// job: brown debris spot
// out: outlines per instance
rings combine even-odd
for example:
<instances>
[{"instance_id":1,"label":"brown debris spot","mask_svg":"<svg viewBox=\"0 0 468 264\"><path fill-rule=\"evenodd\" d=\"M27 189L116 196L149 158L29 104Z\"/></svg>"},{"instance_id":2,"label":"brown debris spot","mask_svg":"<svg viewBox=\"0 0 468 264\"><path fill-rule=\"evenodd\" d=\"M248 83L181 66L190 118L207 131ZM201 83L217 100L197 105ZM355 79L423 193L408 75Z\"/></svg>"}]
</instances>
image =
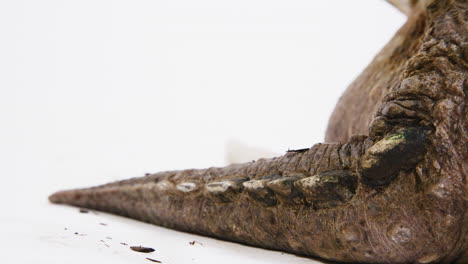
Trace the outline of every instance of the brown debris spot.
<instances>
[{"instance_id":1,"label":"brown debris spot","mask_svg":"<svg viewBox=\"0 0 468 264\"><path fill-rule=\"evenodd\" d=\"M150 253L156 251L152 248L139 246L131 246L130 249L132 249L134 251L142 253Z\"/></svg>"},{"instance_id":2,"label":"brown debris spot","mask_svg":"<svg viewBox=\"0 0 468 264\"><path fill-rule=\"evenodd\" d=\"M193 245L197 244L204 245L202 243L194 240L188 243L191 245Z\"/></svg>"},{"instance_id":3,"label":"brown debris spot","mask_svg":"<svg viewBox=\"0 0 468 264\"><path fill-rule=\"evenodd\" d=\"M152 262L161 263L163 263L161 261L149 258L145 258L148 260Z\"/></svg>"},{"instance_id":4,"label":"brown debris spot","mask_svg":"<svg viewBox=\"0 0 468 264\"><path fill-rule=\"evenodd\" d=\"M89 210L84 208L80 208L79 211L81 213L89 213Z\"/></svg>"},{"instance_id":5,"label":"brown debris spot","mask_svg":"<svg viewBox=\"0 0 468 264\"><path fill-rule=\"evenodd\" d=\"M107 244L106 244L104 240L100 240L100 242L101 242L107 247L111 247Z\"/></svg>"}]
</instances>

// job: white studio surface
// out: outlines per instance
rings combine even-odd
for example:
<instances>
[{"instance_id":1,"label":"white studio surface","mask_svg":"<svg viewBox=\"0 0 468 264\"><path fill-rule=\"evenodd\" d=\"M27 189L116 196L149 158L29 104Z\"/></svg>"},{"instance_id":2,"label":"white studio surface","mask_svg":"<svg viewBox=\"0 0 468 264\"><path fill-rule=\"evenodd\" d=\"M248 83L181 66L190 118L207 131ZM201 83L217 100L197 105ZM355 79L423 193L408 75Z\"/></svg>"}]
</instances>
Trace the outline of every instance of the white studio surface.
<instances>
[{"instance_id":1,"label":"white studio surface","mask_svg":"<svg viewBox=\"0 0 468 264\"><path fill-rule=\"evenodd\" d=\"M173 0L143 1L100 0L68 1L0 0L0 173L2 190L0 194L0 263L151 263L146 257L170 263L319 263L306 258L241 245L175 231L104 213L82 213L76 208L49 204L47 198L53 191L89 186L166 170L224 166L225 144L236 141L280 154L287 150L309 147L323 140L327 121L339 96L404 22L405 17L383 0L283 1L273 0ZM127 246L150 246L157 251L147 254L133 252Z\"/></svg>"}]
</instances>

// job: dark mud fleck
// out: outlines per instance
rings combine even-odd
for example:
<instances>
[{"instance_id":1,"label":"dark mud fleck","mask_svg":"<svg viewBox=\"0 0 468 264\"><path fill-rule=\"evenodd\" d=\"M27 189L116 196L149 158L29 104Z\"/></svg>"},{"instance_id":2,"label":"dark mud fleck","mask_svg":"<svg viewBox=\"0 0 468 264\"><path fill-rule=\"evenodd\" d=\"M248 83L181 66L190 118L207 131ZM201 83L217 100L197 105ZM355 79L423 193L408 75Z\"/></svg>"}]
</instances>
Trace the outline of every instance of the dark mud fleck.
<instances>
[{"instance_id":1,"label":"dark mud fleck","mask_svg":"<svg viewBox=\"0 0 468 264\"><path fill-rule=\"evenodd\" d=\"M161 261L149 258L145 258L148 260L152 262L159 263L163 263Z\"/></svg>"},{"instance_id":2,"label":"dark mud fleck","mask_svg":"<svg viewBox=\"0 0 468 264\"><path fill-rule=\"evenodd\" d=\"M130 249L132 249L134 251L142 253L150 253L156 251L152 248L139 246L131 246Z\"/></svg>"}]
</instances>

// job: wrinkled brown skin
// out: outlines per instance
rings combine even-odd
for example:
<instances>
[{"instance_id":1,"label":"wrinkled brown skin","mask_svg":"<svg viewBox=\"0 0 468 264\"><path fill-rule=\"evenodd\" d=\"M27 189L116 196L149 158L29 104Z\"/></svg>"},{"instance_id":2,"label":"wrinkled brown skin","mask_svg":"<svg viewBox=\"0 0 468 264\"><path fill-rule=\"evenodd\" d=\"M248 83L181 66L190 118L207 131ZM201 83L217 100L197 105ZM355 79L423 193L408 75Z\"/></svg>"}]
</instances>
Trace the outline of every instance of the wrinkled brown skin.
<instances>
[{"instance_id":1,"label":"wrinkled brown skin","mask_svg":"<svg viewBox=\"0 0 468 264\"><path fill-rule=\"evenodd\" d=\"M180 230L256 246L341 262L360 263L467 263L468 231L466 207L468 153L467 70L467 2L460 0L437 0L427 6L423 5L413 9L408 21L341 98L329 123L326 141L343 143L316 144L311 149L288 153L282 157L219 168L164 172L90 188L59 192L52 195L49 201L105 211ZM287 179L283 185L277 183Z\"/></svg>"}]
</instances>

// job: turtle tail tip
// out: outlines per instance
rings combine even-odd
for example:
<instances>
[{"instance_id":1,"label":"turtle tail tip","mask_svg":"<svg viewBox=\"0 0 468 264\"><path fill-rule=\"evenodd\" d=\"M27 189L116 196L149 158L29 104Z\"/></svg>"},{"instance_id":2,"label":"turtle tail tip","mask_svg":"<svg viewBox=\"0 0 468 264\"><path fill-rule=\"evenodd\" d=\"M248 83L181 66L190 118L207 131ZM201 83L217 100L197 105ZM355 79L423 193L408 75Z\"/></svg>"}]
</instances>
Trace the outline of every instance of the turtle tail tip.
<instances>
[{"instance_id":1,"label":"turtle tail tip","mask_svg":"<svg viewBox=\"0 0 468 264\"><path fill-rule=\"evenodd\" d=\"M72 190L67 190L69 191L59 191L52 194L48 197L48 199L51 203L58 204L70 204L74 201L78 200L80 197L80 196L77 192Z\"/></svg>"}]
</instances>

